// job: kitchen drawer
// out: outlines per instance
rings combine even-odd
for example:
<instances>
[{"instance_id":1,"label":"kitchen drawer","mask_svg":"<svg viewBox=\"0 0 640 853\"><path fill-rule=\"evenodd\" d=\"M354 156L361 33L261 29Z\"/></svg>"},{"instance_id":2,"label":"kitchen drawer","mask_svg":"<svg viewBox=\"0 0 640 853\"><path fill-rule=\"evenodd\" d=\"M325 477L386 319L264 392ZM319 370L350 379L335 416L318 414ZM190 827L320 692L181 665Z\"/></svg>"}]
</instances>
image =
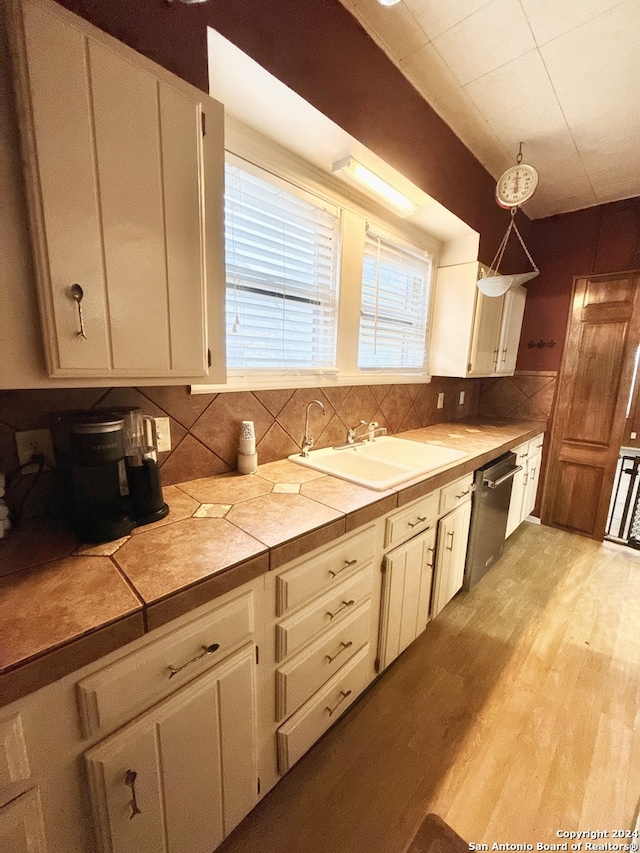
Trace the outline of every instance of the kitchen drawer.
<instances>
[{"instance_id":1,"label":"kitchen drawer","mask_svg":"<svg viewBox=\"0 0 640 853\"><path fill-rule=\"evenodd\" d=\"M281 774L286 773L355 700L370 682L369 663L369 648L368 644L361 649L315 694L285 723L277 730L278 769Z\"/></svg>"},{"instance_id":2,"label":"kitchen drawer","mask_svg":"<svg viewBox=\"0 0 640 853\"><path fill-rule=\"evenodd\" d=\"M439 515L442 516L446 514L463 502L470 499L473 488L474 472L470 473L459 479L443 487L440 492Z\"/></svg>"},{"instance_id":3,"label":"kitchen drawer","mask_svg":"<svg viewBox=\"0 0 640 853\"><path fill-rule=\"evenodd\" d=\"M233 650L252 636L255 630L255 605L253 589L248 589L190 623L101 670L78 683L80 714L86 736L132 718L197 675L222 660Z\"/></svg>"},{"instance_id":4,"label":"kitchen drawer","mask_svg":"<svg viewBox=\"0 0 640 853\"><path fill-rule=\"evenodd\" d=\"M526 462L529 454L529 446L530 442L528 441L513 448L512 447L512 452L516 454L516 464L521 465Z\"/></svg>"},{"instance_id":5,"label":"kitchen drawer","mask_svg":"<svg viewBox=\"0 0 640 853\"><path fill-rule=\"evenodd\" d=\"M384 545L385 549L395 547L414 535L434 526L437 521L440 490L433 492L408 506L394 512L387 517L385 525L385 538Z\"/></svg>"},{"instance_id":6,"label":"kitchen drawer","mask_svg":"<svg viewBox=\"0 0 640 853\"><path fill-rule=\"evenodd\" d=\"M370 596L372 588L372 577L373 563L370 562L356 573L348 578L337 587L308 605L280 621L276 627L276 661L281 662L289 655L294 653L322 631L327 629L349 614L365 599Z\"/></svg>"},{"instance_id":7,"label":"kitchen drawer","mask_svg":"<svg viewBox=\"0 0 640 853\"><path fill-rule=\"evenodd\" d=\"M277 616L282 616L286 611L303 603L308 599L338 584L350 573L355 571L372 559L375 547L375 526L370 526L354 535L342 537L337 545L323 549L321 553L309 559L304 558L278 574L276 581L276 600Z\"/></svg>"},{"instance_id":8,"label":"kitchen drawer","mask_svg":"<svg viewBox=\"0 0 640 853\"><path fill-rule=\"evenodd\" d=\"M528 442L528 450L529 456L533 456L541 452L544 444L544 433L542 433L536 436Z\"/></svg>"},{"instance_id":9,"label":"kitchen drawer","mask_svg":"<svg viewBox=\"0 0 640 853\"><path fill-rule=\"evenodd\" d=\"M370 633L370 599L366 599L353 613L313 642L276 670L276 720L280 720L292 714L368 641Z\"/></svg>"}]
</instances>

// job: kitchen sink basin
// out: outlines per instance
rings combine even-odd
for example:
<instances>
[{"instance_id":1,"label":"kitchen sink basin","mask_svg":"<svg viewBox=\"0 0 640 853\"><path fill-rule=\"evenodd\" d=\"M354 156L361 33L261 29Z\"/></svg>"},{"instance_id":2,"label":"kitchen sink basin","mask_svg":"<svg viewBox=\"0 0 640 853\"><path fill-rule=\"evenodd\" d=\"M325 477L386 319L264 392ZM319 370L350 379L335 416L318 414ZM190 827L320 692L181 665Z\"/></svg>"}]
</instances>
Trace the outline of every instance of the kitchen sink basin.
<instances>
[{"instance_id":1,"label":"kitchen sink basin","mask_svg":"<svg viewBox=\"0 0 640 853\"><path fill-rule=\"evenodd\" d=\"M463 451L438 445L422 443L390 436L381 436L372 441L364 441L351 446L336 448L331 447L311 451L307 457L296 454L289 457L291 461L339 478L376 490L385 490L417 477L435 473L469 455Z\"/></svg>"}]
</instances>

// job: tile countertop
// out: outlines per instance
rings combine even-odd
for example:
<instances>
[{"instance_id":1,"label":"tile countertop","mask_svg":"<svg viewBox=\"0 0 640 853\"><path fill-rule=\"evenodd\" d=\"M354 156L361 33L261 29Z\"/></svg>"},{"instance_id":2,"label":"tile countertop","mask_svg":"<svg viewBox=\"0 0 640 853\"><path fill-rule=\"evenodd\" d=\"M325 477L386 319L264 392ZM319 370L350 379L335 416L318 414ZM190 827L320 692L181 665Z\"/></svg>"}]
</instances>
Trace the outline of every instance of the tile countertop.
<instances>
[{"instance_id":1,"label":"tile countertop","mask_svg":"<svg viewBox=\"0 0 640 853\"><path fill-rule=\"evenodd\" d=\"M477 468L503 452L547 429L545 421L469 419L403 432L402 438L432 442L467 451L468 457L434 476L420 478L383 492L370 490L284 460L260 466L256 475L227 474L193 480L163 489L170 511L166 519L141 528L128 537L102 545L82 545L66 530L44 521L13 532L0 545L0 707L91 662L208 601L341 536Z\"/></svg>"}]
</instances>

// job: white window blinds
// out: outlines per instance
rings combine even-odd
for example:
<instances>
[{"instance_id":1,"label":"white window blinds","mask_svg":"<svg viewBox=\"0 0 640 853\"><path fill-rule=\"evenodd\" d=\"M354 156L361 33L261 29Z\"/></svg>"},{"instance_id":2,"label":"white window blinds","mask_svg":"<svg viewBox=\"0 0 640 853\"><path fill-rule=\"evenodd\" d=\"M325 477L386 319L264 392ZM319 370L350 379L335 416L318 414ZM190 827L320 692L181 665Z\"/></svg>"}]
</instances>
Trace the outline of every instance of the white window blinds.
<instances>
[{"instance_id":1,"label":"white window blinds","mask_svg":"<svg viewBox=\"0 0 640 853\"><path fill-rule=\"evenodd\" d=\"M395 369L416 370L424 368L432 257L426 250L379 235L368 227L365 239L359 338L358 367L362 369Z\"/></svg>"},{"instance_id":2,"label":"white window blinds","mask_svg":"<svg viewBox=\"0 0 640 853\"><path fill-rule=\"evenodd\" d=\"M337 210L310 194L291 186L291 191L285 189L282 182L265 174L265 179L227 163L225 198L227 364L228 368L250 368L310 370L335 367L337 312L337 281L339 234L339 218Z\"/></svg>"}]
</instances>

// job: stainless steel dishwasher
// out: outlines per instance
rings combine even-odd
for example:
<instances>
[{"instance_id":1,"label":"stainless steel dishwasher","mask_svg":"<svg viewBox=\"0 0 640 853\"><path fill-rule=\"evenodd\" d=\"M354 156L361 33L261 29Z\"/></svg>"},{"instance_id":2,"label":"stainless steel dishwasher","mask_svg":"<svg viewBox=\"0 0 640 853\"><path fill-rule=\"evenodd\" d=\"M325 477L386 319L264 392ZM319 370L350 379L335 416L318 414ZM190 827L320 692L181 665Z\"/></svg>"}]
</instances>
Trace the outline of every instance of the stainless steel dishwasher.
<instances>
[{"instance_id":1,"label":"stainless steel dishwasher","mask_svg":"<svg viewBox=\"0 0 640 853\"><path fill-rule=\"evenodd\" d=\"M465 590L471 589L484 575L503 553L507 520L512 489L513 477L522 467L516 465L516 454L509 452L492 461L475 472L475 488L473 496L469 539L463 585Z\"/></svg>"}]
</instances>

